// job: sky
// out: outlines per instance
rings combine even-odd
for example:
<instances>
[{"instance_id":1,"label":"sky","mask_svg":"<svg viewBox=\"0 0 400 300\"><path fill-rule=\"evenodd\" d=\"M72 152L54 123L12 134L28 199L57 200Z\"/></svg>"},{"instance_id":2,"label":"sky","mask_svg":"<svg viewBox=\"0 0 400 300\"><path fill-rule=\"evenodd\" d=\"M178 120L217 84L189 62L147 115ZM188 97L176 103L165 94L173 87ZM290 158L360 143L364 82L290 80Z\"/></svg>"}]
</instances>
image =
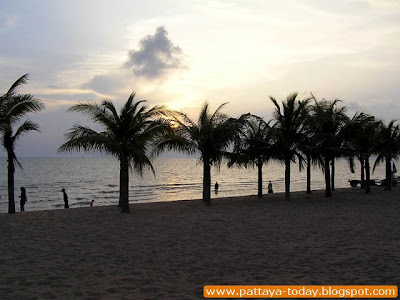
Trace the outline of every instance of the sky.
<instances>
[{"instance_id":1,"label":"sky","mask_svg":"<svg viewBox=\"0 0 400 300\"><path fill-rule=\"evenodd\" d=\"M19 139L16 151L19 156L43 157L58 156L57 149L65 140L64 134L75 124L93 126L91 122L78 114L67 112L68 108L77 103L110 99L119 107L127 100L131 92L135 91L137 100L146 99L149 105L161 104L186 113L195 118L205 100L215 109L224 102L229 102L224 111L234 117L249 112L271 120L273 108L269 96L282 100L291 93L298 92L301 98L309 96L311 91L317 98L341 99L351 115L358 111L370 113L387 122L400 117L400 0L260 0L248 1L242 0L216 1L150 0L145 1L105 0L35 0L0 0L0 93L4 94L16 79L26 73L30 73L30 82L19 91L32 94L43 101L47 109L28 117L40 125L41 133L32 133Z\"/></svg>"}]
</instances>

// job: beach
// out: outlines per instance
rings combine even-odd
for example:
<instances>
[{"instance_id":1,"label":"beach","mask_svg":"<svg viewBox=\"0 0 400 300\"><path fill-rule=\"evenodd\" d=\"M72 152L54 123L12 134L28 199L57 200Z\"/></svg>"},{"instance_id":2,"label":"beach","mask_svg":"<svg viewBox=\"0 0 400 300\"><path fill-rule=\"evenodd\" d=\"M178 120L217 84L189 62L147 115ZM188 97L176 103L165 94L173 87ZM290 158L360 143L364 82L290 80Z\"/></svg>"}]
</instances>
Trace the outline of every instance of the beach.
<instances>
[{"instance_id":1,"label":"beach","mask_svg":"<svg viewBox=\"0 0 400 300\"><path fill-rule=\"evenodd\" d=\"M1 267L0 296L5 299L203 299L203 285L241 284L246 285L366 285L383 284L398 285L400 281L399 265L400 257L400 187L394 187L392 191L385 191L380 187L372 187L371 194L366 194L359 188L336 189L333 193L333 198L325 199L323 191L314 191L310 196L303 192L292 193L290 202L284 200L284 193L269 194L260 199L255 196L230 197L215 199L208 208L201 200L133 204L130 214L120 214L117 206L105 206L42 211L0 215L1 240L0 247L0 263Z\"/></svg>"}]
</instances>

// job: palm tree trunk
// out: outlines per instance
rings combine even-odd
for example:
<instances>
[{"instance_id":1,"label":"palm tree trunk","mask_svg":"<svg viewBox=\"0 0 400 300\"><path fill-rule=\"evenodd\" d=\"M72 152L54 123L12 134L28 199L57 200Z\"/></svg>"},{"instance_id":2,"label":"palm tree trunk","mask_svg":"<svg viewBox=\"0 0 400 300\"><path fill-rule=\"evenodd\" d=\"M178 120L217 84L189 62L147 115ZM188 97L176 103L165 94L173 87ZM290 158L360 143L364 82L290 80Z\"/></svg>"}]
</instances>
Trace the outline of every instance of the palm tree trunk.
<instances>
[{"instance_id":1,"label":"palm tree trunk","mask_svg":"<svg viewBox=\"0 0 400 300\"><path fill-rule=\"evenodd\" d=\"M128 160L125 158L120 158L120 200L119 200L121 208L121 212L128 213L130 212L129 205L129 167Z\"/></svg>"},{"instance_id":2,"label":"palm tree trunk","mask_svg":"<svg viewBox=\"0 0 400 300\"><path fill-rule=\"evenodd\" d=\"M331 190L334 191L335 189L335 159L332 159L331 164Z\"/></svg>"},{"instance_id":3,"label":"palm tree trunk","mask_svg":"<svg viewBox=\"0 0 400 300\"><path fill-rule=\"evenodd\" d=\"M12 149L7 149L8 163L8 213L15 213L15 209L14 190L14 174L15 170L14 161L14 154Z\"/></svg>"},{"instance_id":4,"label":"palm tree trunk","mask_svg":"<svg viewBox=\"0 0 400 300\"><path fill-rule=\"evenodd\" d=\"M208 161L209 160L204 160L203 167L203 201L204 201L206 205L211 205L211 167Z\"/></svg>"},{"instance_id":5,"label":"palm tree trunk","mask_svg":"<svg viewBox=\"0 0 400 300\"><path fill-rule=\"evenodd\" d=\"M363 189L365 186L365 173L364 169L365 171L364 158L362 157L360 158L361 170L361 188Z\"/></svg>"},{"instance_id":6,"label":"palm tree trunk","mask_svg":"<svg viewBox=\"0 0 400 300\"><path fill-rule=\"evenodd\" d=\"M310 154L307 154L307 194L311 194L311 158Z\"/></svg>"},{"instance_id":7,"label":"palm tree trunk","mask_svg":"<svg viewBox=\"0 0 400 300\"><path fill-rule=\"evenodd\" d=\"M285 200L289 201L290 199L290 160L289 158L285 158Z\"/></svg>"},{"instance_id":8,"label":"palm tree trunk","mask_svg":"<svg viewBox=\"0 0 400 300\"><path fill-rule=\"evenodd\" d=\"M386 157L386 185L385 190L389 190L390 192L392 185L392 170L391 161L391 157Z\"/></svg>"},{"instance_id":9,"label":"palm tree trunk","mask_svg":"<svg viewBox=\"0 0 400 300\"><path fill-rule=\"evenodd\" d=\"M262 184L263 184L262 179L262 170L263 164L261 159L259 156L257 165L258 169L258 197L261 198L262 198L263 194L262 189L263 191Z\"/></svg>"},{"instance_id":10,"label":"palm tree trunk","mask_svg":"<svg viewBox=\"0 0 400 300\"><path fill-rule=\"evenodd\" d=\"M365 193L370 193L370 170L369 157L368 155L365 159L365 171L366 176L365 187Z\"/></svg>"},{"instance_id":11,"label":"palm tree trunk","mask_svg":"<svg viewBox=\"0 0 400 300\"><path fill-rule=\"evenodd\" d=\"M330 158L329 160L326 156L325 159L325 182L326 186L325 191L325 197L332 197L332 195L330 185Z\"/></svg>"}]
</instances>

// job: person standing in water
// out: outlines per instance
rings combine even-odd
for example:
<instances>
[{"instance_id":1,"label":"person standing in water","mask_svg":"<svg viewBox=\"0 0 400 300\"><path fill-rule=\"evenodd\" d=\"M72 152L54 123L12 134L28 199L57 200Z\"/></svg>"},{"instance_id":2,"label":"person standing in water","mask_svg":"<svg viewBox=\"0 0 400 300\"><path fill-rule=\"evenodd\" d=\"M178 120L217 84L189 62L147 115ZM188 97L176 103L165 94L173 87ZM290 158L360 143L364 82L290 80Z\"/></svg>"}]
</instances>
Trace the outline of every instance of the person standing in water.
<instances>
[{"instance_id":1,"label":"person standing in water","mask_svg":"<svg viewBox=\"0 0 400 300\"><path fill-rule=\"evenodd\" d=\"M268 186L268 194L271 193L273 193L272 184L271 180L270 179Z\"/></svg>"},{"instance_id":2,"label":"person standing in water","mask_svg":"<svg viewBox=\"0 0 400 300\"><path fill-rule=\"evenodd\" d=\"M26 189L23 187L20 188L21 193L20 200L20 210L21 212L25 212L24 206L27 201Z\"/></svg>"},{"instance_id":3,"label":"person standing in water","mask_svg":"<svg viewBox=\"0 0 400 300\"><path fill-rule=\"evenodd\" d=\"M61 191L63 192L64 208L69 208L68 201L68 197L67 193L66 193L64 188L63 187Z\"/></svg>"}]
</instances>

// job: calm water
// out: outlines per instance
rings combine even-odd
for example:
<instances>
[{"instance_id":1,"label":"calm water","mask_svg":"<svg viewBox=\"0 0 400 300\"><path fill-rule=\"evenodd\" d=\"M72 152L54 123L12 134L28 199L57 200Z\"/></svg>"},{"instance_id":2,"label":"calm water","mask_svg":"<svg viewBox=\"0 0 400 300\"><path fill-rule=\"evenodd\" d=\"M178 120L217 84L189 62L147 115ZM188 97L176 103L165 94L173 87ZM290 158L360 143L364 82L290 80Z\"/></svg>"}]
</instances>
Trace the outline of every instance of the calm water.
<instances>
[{"instance_id":1,"label":"calm water","mask_svg":"<svg viewBox=\"0 0 400 300\"><path fill-rule=\"evenodd\" d=\"M27 188L28 202L25 207L26 211L54 209L59 209L63 208L61 188L65 188L68 194L70 207L82 207L89 206L91 200L95 199L95 205L113 205L118 203L119 176L119 165L116 159L109 157L98 157L96 158L20 158L23 169L17 169L15 177L16 208L19 212L19 189L22 185ZM154 166L156 170L156 178L148 171L143 178L132 173L130 180L130 203L145 202L170 201L188 199L200 199L202 195L202 166L196 158L159 158L154 161ZM212 193L212 198L240 195L257 194L257 170L251 168L247 169L229 168L222 164L220 172L212 168L212 183L218 182L220 186L218 194ZM266 193L268 180L272 180L274 192L284 192L284 165L277 162L270 162L263 168L264 189ZM336 187L349 187L347 179L359 179L359 167L355 174L351 174L346 161L337 161L336 166ZM0 213L7 212L7 174L5 158L0 158ZM291 191L304 191L306 187L306 171L299 172L297 166L293 165L292 170ZM312 189L319 189L324 188L323 173L315 168L312 172ZM384 179L384 165L381 165L370 178Z\"/></svg>"}]
</instances>

